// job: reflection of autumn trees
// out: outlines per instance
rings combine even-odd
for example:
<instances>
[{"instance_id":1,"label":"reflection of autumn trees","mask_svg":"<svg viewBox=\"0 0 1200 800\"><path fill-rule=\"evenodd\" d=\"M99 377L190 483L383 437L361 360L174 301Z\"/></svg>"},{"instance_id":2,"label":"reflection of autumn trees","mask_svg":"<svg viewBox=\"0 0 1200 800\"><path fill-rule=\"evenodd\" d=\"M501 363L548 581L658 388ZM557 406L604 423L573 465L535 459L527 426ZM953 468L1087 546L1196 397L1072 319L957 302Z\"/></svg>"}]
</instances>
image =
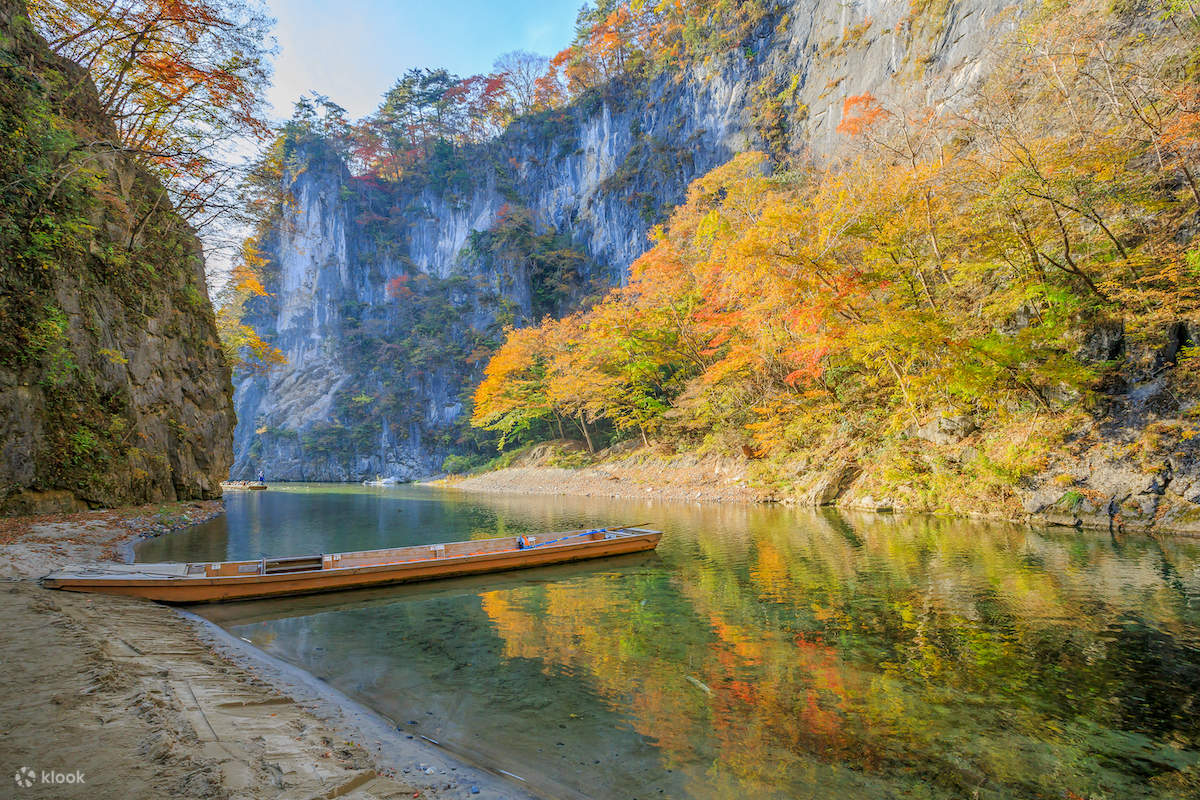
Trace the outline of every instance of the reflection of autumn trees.
<instances>
[{"instance_id":1,"label":"reflection of autumn trees","mask_svg":"<svg viewBox=\"0 0 1200 800\"><path fill-rule=\"evenodd\" d=\"M850 525L839 518L793 530L775 521L735 534L702 531L694 541L665 543L670 570L628 579L605 574L546 586L487 593L483 606L505 644L506 657L539 659L548 670L563 667L585 672L599 694L659 747L668 767L704 762L714 785L785 786L851 763L874 780L928 784L953 797L983 785L1036 796L1060 796L1064 787L1082 796L1126 781L1135 753L1139 769L1159 781L1187 781L1177 768L1196 761L1200 653L1194 640L1197 612L1187 607L1186 593L1163 579L1163 554L1150 542L1126 543L1120 554L1105 540L998 529L983 537L974 526L870 517ZM1173 558L1194 564L1200 548L1192 545Z\"/></svg>"},{"instance_id":2,"label":"reflection of autumn trees","mask_svg":"<svg viewBox=\"0 0 1200 800\"><path fill-rule=\"evenodd\" d=\"M687 660L690 647L676 638L668 638L668 620L689 610L677 601L666 608L657 600L652 608L647 596L657 596L666 586L659 585L654 593L641 583L631 588L612 575L591 579L563 582L542 587L485 593L481 602L505 644L505 657L537 659L551 665L585 668L599 692L618 711L632 700L638 711L630 721L636 731L656 741L671 760L685 761L700 754L688 743L689 728L678 725L681 720L694 718L699 708L694 699L701 690L685 681L679 665ZM707 637L699 623L686 627ZM659 576L654 581L663 585L666 578Z\"/></svg>"}]
</instances>

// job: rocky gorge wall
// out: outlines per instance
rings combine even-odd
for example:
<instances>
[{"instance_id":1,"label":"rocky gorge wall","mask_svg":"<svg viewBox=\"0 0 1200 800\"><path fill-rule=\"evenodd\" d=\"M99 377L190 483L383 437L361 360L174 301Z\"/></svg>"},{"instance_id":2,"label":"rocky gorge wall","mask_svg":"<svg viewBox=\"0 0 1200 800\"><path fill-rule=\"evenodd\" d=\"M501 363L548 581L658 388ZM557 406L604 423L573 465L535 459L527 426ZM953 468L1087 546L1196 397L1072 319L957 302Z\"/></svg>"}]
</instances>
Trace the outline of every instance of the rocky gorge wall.
<instances>
[{"instance_id":1,"label":"rocky gorge wall","mask_svg":"<svg viewBox=\"0 0 1200 800\"><path fill-rule=\"evenodd\" d=\"M780 4L737 51L642 85L614 84L563 109L516 120L500 138L461 155L461 167L452 174L387 186L353 178L325 142L294 142L283 187L291 199L260 244L267 261L267 297L256 302L247 321L283 352L289 363L266 374L235 375L238 419L233 476L297 480L357 480L383 475L406 479L437 473L446 455L464 447L464 395L477 383L483 363L479 355L507 323L524 323L567 310L624 278L631 262L648 248L647 234L683 197L688 183L748 147L828 156L846 143L837 130L846 97L869 92L882 100L951 105L986 68L989 42L1016 19L1020 7L1000 0L858 0L798 0Z\"/></svg>"},{"instance_id":2,"label":"rocky gorge wall","mask_svg":"<svg viewBox=\"0 0 1200 800\"><path fill-rule=\"evenodd\" d=\"M0 0L0 66L5 73L0 93L0 457L0 513L25 513L218 496L229 467L234 422L229 371L220 348L204 277L202 252L196 235L172 209L159 182L119 149L115 130L102 113L93 83L82 69L53 55L31 28L21 3Z\"/></svg>"}]
</instances>

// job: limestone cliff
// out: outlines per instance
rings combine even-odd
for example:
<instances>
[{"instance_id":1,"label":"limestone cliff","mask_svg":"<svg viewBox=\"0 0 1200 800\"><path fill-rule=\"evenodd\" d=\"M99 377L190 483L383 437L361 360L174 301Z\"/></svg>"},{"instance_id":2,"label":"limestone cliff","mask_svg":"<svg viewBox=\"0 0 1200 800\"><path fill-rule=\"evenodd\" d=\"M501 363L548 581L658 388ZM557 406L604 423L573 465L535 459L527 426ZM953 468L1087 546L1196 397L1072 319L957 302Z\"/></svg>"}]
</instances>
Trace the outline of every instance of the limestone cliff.
<instances>
[{"instance_id":1,"label":"limestone cliff","mask_svg":"<svg viewBox=\"0 0 1200 800\"><path fill-rule=\"evenodd\" d=\"M911 95L923 103L952 103L986 66L989 39L1016 18L1017 6L1000 0L855 0L798 0L780 3L735 53L641 85L615 84L566 108L517 121L499 138L424 180L382 186L354 179L320 141L294 142L283 187L291 197L265 241L271 297L260 302L249 321L286 354L289 364L269 375L237 375L234 477L245 478L264 468L269 478L352 481L381 474L409 478L437 472L445 455L461 445L462 394L477 382L481 365L471 354L494 340L499 326L570 309L604 286L620 283L632 261L648 247L647 232L680 201L689 182L748 147L826 156L844 141L836 132L846 96L868 92L885 99Z\"/></svg>"},{"instance_id":2,"label":"limestone cliff","mask_svg":"<svg viewBox=\"0 0 1200 800\"><path fill-rule=\"evenodd\" d=\"M229 468L233 417L230 376L220 350L206 288L199 240L172 208L160 183L119 149L114 128L101 112L94 86L82 68L53 56L27 22L22 4L1 0L0 11L0 211L0 509L9 512L214 497Z\"/></svg>"}]
</instances>

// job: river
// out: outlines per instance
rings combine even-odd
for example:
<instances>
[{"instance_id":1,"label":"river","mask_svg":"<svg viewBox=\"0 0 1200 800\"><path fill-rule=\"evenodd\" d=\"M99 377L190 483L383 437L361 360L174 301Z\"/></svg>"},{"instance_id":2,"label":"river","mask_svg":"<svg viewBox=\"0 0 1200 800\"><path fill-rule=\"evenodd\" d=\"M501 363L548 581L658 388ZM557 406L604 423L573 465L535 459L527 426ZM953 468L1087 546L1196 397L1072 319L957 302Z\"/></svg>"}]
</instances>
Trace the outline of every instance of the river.
<instances>
[{"instance_id":1,"label":"river","mask_svg":"<svg viewBox=\"0 0 1200 800\"><path fill-rule=\"evenodd\" d=\"M220 560L362 549L625 523L646 523L665 532L656 554L401 587L195 608L198 612L273 655L307 670L400 724L474 761L520 776L534 789L555 797L647 798L1167 798L1200 797L1200 540L1123 536L922 517L854 515L775 507L479 494L415 486L379 488L293 484L261 492L229 493L225 517L139 546L137 560Z\"/></svg>"}]
</instances>

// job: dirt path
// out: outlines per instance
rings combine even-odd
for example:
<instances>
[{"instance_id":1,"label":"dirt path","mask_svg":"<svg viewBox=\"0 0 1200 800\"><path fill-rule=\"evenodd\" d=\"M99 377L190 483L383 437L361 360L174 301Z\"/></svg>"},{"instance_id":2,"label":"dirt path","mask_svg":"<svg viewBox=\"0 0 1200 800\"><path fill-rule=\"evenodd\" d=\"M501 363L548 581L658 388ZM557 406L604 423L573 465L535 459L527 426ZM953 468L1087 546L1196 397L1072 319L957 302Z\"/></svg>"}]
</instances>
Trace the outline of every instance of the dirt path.
<instances>
[{"instance_id":1,"label":"dirt path","mask_svg":"<svg viewBox=\"0 0 1200 800\"><path fill-rule=\"evenodd\" d=\"M343 709L336 692L323 693L315 678L303 686L276 670L234 662L232 648L219 646L220 635L164 606L136 599L49 591L30 579L68 562L115 552L137 529L129 513L102 517L41 518L24 524L23 534L0 545L0 568L7 578L0 586L0 657L5 665L0 700L0 796L18 798L147 798L188 797L253 799L278 798L518 798L526 795L503 779L458 762L437 748L395 731L387 721L360 708ZM16 781L18 772L34 784L27 787Z\"/></svg>"}]
</instances>

